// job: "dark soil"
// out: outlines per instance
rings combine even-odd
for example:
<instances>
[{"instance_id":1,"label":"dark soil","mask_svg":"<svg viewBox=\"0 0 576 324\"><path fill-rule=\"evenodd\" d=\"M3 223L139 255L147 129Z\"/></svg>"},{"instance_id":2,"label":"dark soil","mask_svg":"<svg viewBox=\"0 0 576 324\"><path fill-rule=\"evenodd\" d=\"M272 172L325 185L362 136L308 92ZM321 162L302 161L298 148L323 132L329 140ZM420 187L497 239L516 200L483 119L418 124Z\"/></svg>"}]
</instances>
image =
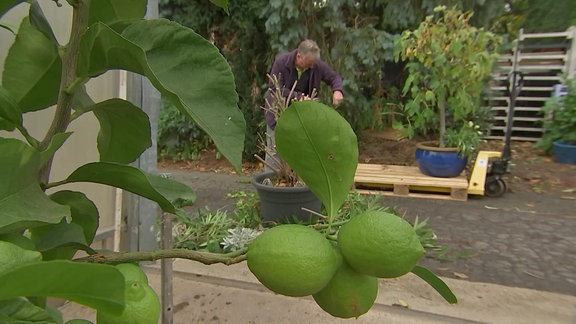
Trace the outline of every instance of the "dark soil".
<instances>
[{"instance_id":1,"label":"dark soil","mask_svg":"<svg viewBox=\"0 0 576 324\"><path fill-rule=\"evenodd\" d=\"M534 147L534 143L513 141L511 145L511 173L504 177L510 191L515 192L532 192L552 195L576 199L576 165L572 165L555 163L552 158ZM406 165L415 165L414 153L416 143L420 140L396 139L387 132L366 132L359 138L359 163ZM235 173L230 163L223 158L218 158L215 149L203 151L199 159L175 162L170 160L159 161L159 167L163 169L176 169L223 173ZM248 175L260 172L263 168L262 163L251 161L244 161L242 173ZM504 142L500 140L489 140L481 149L486 150L503 152Z\"/></svg>"}]
</instances>

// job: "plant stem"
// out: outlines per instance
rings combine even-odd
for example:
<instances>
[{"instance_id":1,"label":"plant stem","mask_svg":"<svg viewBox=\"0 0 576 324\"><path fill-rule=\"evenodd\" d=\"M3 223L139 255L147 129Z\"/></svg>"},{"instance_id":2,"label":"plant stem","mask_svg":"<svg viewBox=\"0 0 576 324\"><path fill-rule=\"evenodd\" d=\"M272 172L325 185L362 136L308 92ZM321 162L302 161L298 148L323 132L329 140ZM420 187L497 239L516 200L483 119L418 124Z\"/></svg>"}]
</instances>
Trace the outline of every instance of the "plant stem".
<instances>
[{"instance_id":1,"label":"plant stem","mask_svg":"<svg viewBox=\"0 0 576 324\"><path fill-rule=\"evenodd\" d=\"M26 128L22 126L18 125L17 128L20 132L22 135L31 146L35 148L39 148L40 142L30 135Z\"/></svg>"},{"instance_id":2,"label":"plant stem","mask_svg":"<svg viewBox=\"0 0 576 324\"><path fill-rule=\"evenodd\" d=\"M61 180L56 182L48 183L42 185L43 190L45 190L62 185L69 183L65 180Z\"/></svg>"},{"instance_id":3,"label":"plant stem","mask_svg":"<svg viewBox=\"0 0 576 324\"><path fill-rule=\"evenodd\" d=\"M65 131L69 124L73 101L73 95L67 92L70 85L75 82L76 78L77 65L81 36L87 26L89 9L87 0L77 0L68 2L73 6L73 15L70 39L68 44L64 51L62 62L62 71L60 89L56 109L52 123L44 138L39 146L40 150L45 150L48 146L54 135ZM40 174L40 182L47 183L49 179L53 159L51 157L43 167Z\"/></svg>"},{"instance_id":4,"label":"plant stem","mask_svg":"<svg viewBox=\"0 0 576 324\"><path fill-rule=\"evenodd\" d=\"M445 147L444 136L445 136L446 128L446 101L443 97L440 101L439 106L439 117L440 121L439 138L439 147Z\"/></svg>"},{"instance_id":5,"label":"plant stem","mask_svg":"<svg viewBox=\"0 0 576 324\"><path fill-rule=\"evenodd\" d=\"M345 221L333 222L330 224L317 224L313 225L313 228L318 230L323 229L340 226L343 225L348 222L347 220Z\"/></svg>"},{"instance_id":6,"label":"plant stem","mask_svg":"<svg viewBox=\"0 0 576 324\"><path fill-rule=\"evenodd\" d=\"M185 249L168 249L166 250L144 251L104 254L96 254L76 259L74 261L82 262L108 264L116 264L141 261L154 261L162 259L178 258L196 261L208 265L218 263L229 265L242 262L246 260L246 249L241 250L225 254L221 254L197 251Z\"/></svg>"}]
</instances>

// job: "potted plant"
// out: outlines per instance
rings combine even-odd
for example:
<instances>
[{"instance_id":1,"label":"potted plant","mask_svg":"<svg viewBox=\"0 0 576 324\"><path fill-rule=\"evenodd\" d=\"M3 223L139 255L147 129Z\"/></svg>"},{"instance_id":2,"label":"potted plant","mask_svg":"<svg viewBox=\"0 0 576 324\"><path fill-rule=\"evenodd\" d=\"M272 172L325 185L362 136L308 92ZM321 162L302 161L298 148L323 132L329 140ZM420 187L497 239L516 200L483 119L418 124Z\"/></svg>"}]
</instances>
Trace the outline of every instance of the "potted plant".
<instances>
[{"instance_id":1,"label":"potted plant","mask_svg":"<svg viewBox=\"0 0 576 324\"><path fill-rule=\"evenodd\" d=\"M552 97L546 101L542 111L549 117L542 123L545 131L541 139L537 142L537 146L548 153L553 152L554 160L559 163L576 164L576 83L572 80L566 80L566 93L559 96Z\"/></svg>"},{"instance_id":2,"label":"potted plant","mask_svg":"<svg viewBox=\"0 0 576 324\"><path fill-rule=\"evenodd\" d=\"M434 15L428 16L414 31L404 31L396 42L395 59L405 61L408 74L403 91L405 95L409 93L411 99L403 107L408 121L407 132L409 136L434 134L438 136L438 141L423 143L418 146L416 159L422 172L432 176L450 177L459 175L465 167L467 158L474 154L482 135L481 123L477 117L481 104L483 91L491 74L493 65L498 56L500 37L482 28L476 28L469 23L473 12L463 12L455 8L447 9L444 5L434 8ZM435 165L445 162L455 162L457 166Z\"/></svg>"}]
</instances>

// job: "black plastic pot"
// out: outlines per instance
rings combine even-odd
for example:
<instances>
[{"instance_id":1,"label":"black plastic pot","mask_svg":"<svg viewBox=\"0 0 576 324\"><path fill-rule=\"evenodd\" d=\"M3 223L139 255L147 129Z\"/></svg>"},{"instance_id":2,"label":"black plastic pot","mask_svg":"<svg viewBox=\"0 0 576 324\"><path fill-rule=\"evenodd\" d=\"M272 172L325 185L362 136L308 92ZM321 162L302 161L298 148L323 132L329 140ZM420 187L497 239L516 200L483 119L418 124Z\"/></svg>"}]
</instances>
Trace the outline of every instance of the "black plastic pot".
<instances>
[{"instance_id":1,"label":"black plastic pot","mask_svg":"<svg viewBox=\"0 0 576 324\"><path fill-rule=\"evenodd\" d=\"M309 212L302 209L303 207L316 212L321 212L322 202L312 193L308 187L278 187L271 185L265 185L261 183L267 178L275 179L275 172L264 172L256 175L252 177L251 183L255 187L260 198L260 213L264 222L291 223L297 222L312 223L317 220L317 216Z\"/></svg>"}]
</instances>

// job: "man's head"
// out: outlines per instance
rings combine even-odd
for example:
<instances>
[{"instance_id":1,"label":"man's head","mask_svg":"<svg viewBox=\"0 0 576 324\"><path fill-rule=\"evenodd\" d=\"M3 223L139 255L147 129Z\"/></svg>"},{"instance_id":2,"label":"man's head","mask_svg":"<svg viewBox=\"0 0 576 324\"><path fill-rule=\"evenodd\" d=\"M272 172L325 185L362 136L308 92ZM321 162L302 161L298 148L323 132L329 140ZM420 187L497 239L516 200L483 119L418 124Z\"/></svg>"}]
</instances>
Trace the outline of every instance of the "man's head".
<instances>
[{"instance_id":1,"label":"man's head","mask_svg":"<svg viewBox=\"0 0 576 324\"><path fill-rule=\"evenodd\" d=\"M310 39L306 39L300 43L297 49L295 65L300 69L305 69L310 68L319 60L320 56L320 50L316 42Z\"/></svg>"}]
</instances>

